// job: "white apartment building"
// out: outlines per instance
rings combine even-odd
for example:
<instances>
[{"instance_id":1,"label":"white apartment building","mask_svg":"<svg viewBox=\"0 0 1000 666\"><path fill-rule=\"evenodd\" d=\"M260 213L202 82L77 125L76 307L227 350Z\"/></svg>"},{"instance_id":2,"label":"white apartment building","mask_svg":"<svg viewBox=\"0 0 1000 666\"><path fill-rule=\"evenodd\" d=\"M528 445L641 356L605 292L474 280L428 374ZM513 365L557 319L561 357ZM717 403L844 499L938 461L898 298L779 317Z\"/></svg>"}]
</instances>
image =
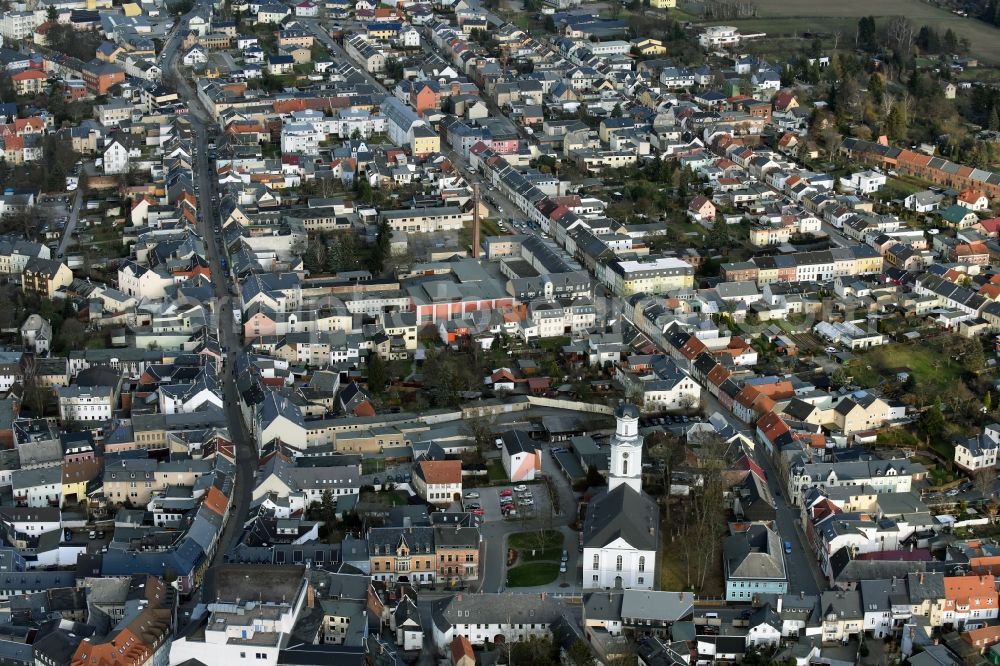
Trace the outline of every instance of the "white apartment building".
<instances>
[{"instance_id":1,"label":"white apartment building","mask_svg":"<svg viewBox=\"0 0 1000 666\"><path fill-rule=\"evenodd\" d=\"M327 137L322 128L311 122L286 123L282 128L281 137L281 148L283 153L295 153L307 155L318 155L321 142Z\"/></svg>"},{"instance_id":2,"label":"white apartment building","mask_svg":"<svg viewBox=\"0 0 1000 666\"><path fill-rule=\"evenodd\" d=\"M878 191L884 187L887 182L887 178L885 174L870 170L866 170L858 172L852 173L849 178L841 179L844 186L853 189L859 194L871 194Z\"/></svg>"},{"instance_id":3,"label":"white apartment building","mask_svg":"<svg viewBox=\"0 0 1000 666\"><path fill-rule=\"evenodd\" d=\"M86 421L90 422L110 420L114 412L116 392L113 387L87 387L75 385L56 387L58 397L60 421L64 423Z\"/></svg>"},{"instance_id":4,"label":"white apartment building","mask_svg":"<svg viewBox=\"0 0 1000 666\"><path fill-rule=\"evenodd\" d=\"M43 468L17 470L12 475L12 487L14 502L20 505L35 508L57 506L61 505L62 491L62 467L41 467Z\"/></svg>"},{"instance_id":5,"label":"white apartment building","mask_svg":"<svg viewBox=\"0 0 1000 666\"><path fill-rule=\"evenodd\" d=\"M458 206L441 206L400 210L384 211L380 214L382 219L388 222L393 231L404 231L414 233L432 233L451 230L461 230L464 222L469 215L462 212Z\"/></svg>"},{"instance_id":6,"label":"white apartment building","mask_svg":"<svg viewBox=\"0 0 1000 666\"><path fill-rule=\"evenodd\" d=\"M978 435L956 443L954 454L954 461L957 466L968 472L974 472L995 467L997 460L997 453L1000 448L1000 424L992 424L985 427L984 432Z\"/></svg>"},{"instance_id":7,"label":"white apartment building","mask_svg":"<svg viewBox=\"0 0 1000 666\"><path fill-rule=\"evenodd\" d=\"M180 638L171 643L169 665L174 666L191 659L214 664L273 666L277 664L279 651L288 645L293 627L306 601L308 580L299 573L300 581L296 587L293 574L299 567L277 567L266 567L267 581L263 586L285 593L279 598L269 590L265 599L256 577L264 571L247 566L242 586L225 580L220 591L220 600L208 604L209 618L202 639L197 635ZM282 580L274 581L279 575Z\"/></svg>"},{"instance_id":8,"label":"white apartment building","mask_svg":"<svg viewBox=\"0 0 1000 666\"><path fill-rule=\"evenodd\" d=\"M737 28L732 26L708 26L699 37L699 42L702 47L709 50L732 47L738 45L741 40L741 36Z\"/></svg>"},{"instance_id":9,"label":"white apartment building","mask_svg":"<svg viewBox=\"0 0 1000 666\"><path fill-rule=\"evenodd\" d=\"M31 11L6 11L0 20L0 34L4 39L16 41L31 38L36 27L41 24L43 19Z\"/></svg>"}]
</instances>

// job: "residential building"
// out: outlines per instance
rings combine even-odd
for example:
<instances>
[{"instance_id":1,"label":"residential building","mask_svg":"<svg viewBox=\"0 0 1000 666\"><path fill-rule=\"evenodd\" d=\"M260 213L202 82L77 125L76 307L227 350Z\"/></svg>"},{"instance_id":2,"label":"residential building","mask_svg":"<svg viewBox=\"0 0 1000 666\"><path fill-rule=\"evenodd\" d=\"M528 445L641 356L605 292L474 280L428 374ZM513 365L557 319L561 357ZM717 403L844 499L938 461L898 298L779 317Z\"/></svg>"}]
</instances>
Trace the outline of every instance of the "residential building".
<instances>
[{"instance_id":1,"label":"residential building","mask_svg":"<svg viewBox=\"0 0 1000 666\"><path fill-rule=\"evenodd\" d=\"M462 493L462 461L421 461L414 468L413 477L413 486L418 496L433 504L445 506L461 499Z\"/></svg>"}]
</instances>

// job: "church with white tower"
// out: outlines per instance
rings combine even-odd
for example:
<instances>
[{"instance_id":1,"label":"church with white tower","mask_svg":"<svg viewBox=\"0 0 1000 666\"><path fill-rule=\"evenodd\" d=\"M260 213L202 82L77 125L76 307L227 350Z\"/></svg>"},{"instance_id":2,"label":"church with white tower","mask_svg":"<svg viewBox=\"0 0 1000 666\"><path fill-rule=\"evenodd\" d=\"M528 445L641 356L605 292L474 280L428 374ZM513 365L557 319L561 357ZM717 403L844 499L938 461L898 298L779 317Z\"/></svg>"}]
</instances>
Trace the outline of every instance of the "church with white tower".
<instances>
[{"instance_id":1,"label":"church with white tower","mask_svg":"<svg viewBox=\"0 0 1000 666\"><path fill-rule=\"evenodd\" d=\"M655 500L642 491L642 452L643 440L639 433L639 409L634 405L622 403L615 410L616 432L610 443L611 447L608 488L594 497L588 506L583 533L583 576L582 585L584 589L656 589L656 560L659 543L659 508Z\"/></svg>"}]
</instances>

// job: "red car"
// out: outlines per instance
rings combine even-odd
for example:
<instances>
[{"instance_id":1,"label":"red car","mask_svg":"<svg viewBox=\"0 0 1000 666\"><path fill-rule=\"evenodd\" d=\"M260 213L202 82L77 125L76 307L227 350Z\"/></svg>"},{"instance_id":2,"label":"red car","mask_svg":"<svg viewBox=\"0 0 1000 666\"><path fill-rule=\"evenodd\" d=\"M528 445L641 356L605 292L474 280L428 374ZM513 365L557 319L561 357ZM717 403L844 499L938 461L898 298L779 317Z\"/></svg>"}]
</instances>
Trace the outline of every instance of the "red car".
<instances>
[{"instance_id":1,"label":"red car","mask_svg":"<svg viewBox=\"0 0 1000 666\"><path fill-rule=\"evenodd\" d=\"M504 488L506 489L502 489L499 493L500 497L510 497L513 495L513 491L508 488Z\"/></svg>"},{"instance_id":2,"label":"red car","mask_svg":"<svg viewBox=\"0 0 1000 666\"><path fill-rule=\"evenodd\" d=\"M474 515L479 517L483 517L485 515L485 511L481 508L475 508L477 509L472 509L468 512Z\"/></svg>"}]
</instances>

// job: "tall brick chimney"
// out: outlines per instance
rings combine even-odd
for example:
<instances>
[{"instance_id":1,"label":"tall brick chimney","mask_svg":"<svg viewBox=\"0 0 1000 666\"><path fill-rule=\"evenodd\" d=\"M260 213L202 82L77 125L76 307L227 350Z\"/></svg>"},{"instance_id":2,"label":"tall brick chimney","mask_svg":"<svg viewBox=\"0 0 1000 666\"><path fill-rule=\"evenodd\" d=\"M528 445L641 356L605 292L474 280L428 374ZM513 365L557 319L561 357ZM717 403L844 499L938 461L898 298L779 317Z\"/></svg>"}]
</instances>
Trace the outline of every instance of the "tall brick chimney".
<instances>
[{"instance_id":1,"label":"tall brick chimney","mask_svg":"<svg viewBox=\"0 0 1000 666\"><path fill-rule=\"evenodd\" d=\"M479 187L478 183L473 185L473 203L474 207L473 214L472 258L480 259L480 213L479 208L480 204Z\"/></svg>"}]
</instances>

